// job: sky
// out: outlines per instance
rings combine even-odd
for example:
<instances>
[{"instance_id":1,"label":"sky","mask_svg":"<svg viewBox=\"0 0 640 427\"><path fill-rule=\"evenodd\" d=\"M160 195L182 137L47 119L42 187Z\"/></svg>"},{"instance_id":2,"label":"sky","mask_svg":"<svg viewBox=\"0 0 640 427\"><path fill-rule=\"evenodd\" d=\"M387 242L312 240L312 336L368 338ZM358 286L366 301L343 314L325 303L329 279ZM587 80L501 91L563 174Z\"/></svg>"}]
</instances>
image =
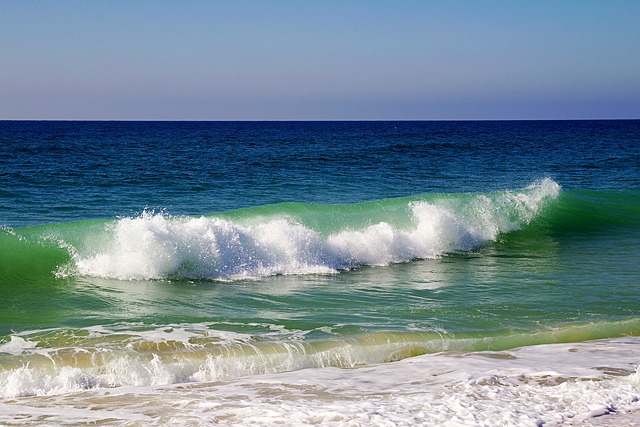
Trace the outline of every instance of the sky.
<instances>
[{"instance_id":1,"label":"sky","mask_svg":"<svg viewBox=\"0 0 640 427\"><path fill-rule=\"evenodd\" d=\"M0 120L467 120L640 118L640 0L439 1L435 0L247 1L43 0L0 0Z\"/></svg>"}]
</instances>

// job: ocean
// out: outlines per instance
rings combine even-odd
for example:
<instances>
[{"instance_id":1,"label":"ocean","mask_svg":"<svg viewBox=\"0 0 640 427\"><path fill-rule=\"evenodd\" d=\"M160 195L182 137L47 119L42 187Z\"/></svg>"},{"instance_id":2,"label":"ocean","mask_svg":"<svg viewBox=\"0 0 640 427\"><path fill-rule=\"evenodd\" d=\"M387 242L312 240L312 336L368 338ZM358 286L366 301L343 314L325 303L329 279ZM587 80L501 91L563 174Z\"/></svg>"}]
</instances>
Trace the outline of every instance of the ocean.
<instances>
[{"instance_id":1,"label":"ocean","mask_svg":"<svg viewBox=\"0 0 640 427\"><path fill-rule=\"evenodd\" d=\"M640 409L640 120L592 121L158 122L0 121L0 425L17 425L363 425L526 426L578 424Z\"/></svg>"}]
</instances>

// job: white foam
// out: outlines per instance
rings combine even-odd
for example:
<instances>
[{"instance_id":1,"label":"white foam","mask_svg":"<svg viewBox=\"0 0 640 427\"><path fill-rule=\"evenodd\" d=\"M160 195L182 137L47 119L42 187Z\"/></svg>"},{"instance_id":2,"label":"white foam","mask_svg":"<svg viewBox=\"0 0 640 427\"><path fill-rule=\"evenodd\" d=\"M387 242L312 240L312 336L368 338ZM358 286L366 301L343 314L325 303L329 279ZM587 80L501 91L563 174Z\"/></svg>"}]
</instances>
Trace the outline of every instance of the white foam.
<instances>
[{"instance_id":1,"label":"white foam","mask_svg":"<svg viewBox=\"0 0 640 427\"><path fill-rule=\"evenodd\" d=\"M135 386L62 394L45 398L32 397L0 402L0 423L11 423L19 416L24 421L45 417L48 423L61 424L72 422L100 422L106 425L119 425L123 423L151 425L347 425L520 426L554 425L583 422L593 418L640 409L640 373L637 369L640 354L638 337L580 343L536 346L501 352L427 355L358 369L321 368L247 377L231 381L160 386ZM135 374L161 377L167 373L160 365L146 373ZM70 370L68 377L77 382L82 381Z\"/></svg>"},{"instance_id":2,"label":"white foam","mask_svg":"<svg viewBox=\"0 0 640 427\"><path fill-rule=\"evenodd\" d=\"M97 383L94 377L84 372L80 369L67 366L62 367L59 371L52 375L43 374L41 370L31 368L26 366L12 370L0 373L0 383L2 386L2 397L30 396L37 396L59 394L79 391L106 385Z\"/></svg>"},{"instance_id":3,"label":"white foam","mask_svg":"<svg viewBox=\"0 0 640 427\"><path fill-rule=\"evenodd\" d=\"M147 212L136 218L123 218L114 223L101 237L91 236L83 247L67 248L73 259L73 266L60 272L120 279L160 279L173 277L229 280L287 274L330 273L362 265L383 265L421 258L435 258L451 252L472 250L496 239L499 233L515 230L531 221L547 199L557 197L560 186L548 179L521 191L443 199L430 202L410 202L411 226L404 229L384 221L359 229L346 228L326 237L290 217L275 217L256 224L241 224L218 218L178 218Z\"/></svg>"},{"instance_id":4,"label":"white foam","mask_svg":"<svg viewBox=\"0 0 640 427\"><path fill-rule=\"evenodd\" d=\"M36 347L37 343L25 340L25 339L19 336L11 336L10 341L6 343L0 345L0 353L7 353L11 354L18 355L29 349Z\"/></svg>"}]
</instances>

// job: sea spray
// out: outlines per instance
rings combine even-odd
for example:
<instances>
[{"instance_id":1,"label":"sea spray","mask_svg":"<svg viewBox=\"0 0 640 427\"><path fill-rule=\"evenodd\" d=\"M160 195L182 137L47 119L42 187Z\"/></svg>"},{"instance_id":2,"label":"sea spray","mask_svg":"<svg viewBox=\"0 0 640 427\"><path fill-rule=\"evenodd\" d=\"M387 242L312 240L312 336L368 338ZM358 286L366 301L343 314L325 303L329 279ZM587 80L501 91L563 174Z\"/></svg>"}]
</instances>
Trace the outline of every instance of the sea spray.
<instances>
[{"instance_id":1,"label":"sea spray","mask_svg":"<svg viewBox=\"0 0 640 427\"><path fill-rule=\"evenodd\" d=\"M383 265L419 259L436 258L452 252L473 250L497 238L499 234L519 229L533 219L548 200L558 197L560 186L552 180L546 179L522 190L483 194L467 194L456 197L428 197L397 200L393 215L384 220L355 228L349 223L333 224L337 230L326 235L305 222L309 213L309 207L296 214L292 211L236 221L218 217L175 217L162 213L144 212L138 217L120 219L106 227L101 237L90 236L90 244L70 249L73 264L59 271L67 273L123 279L150 279L181 278L229 280L292 274L331 273L364 265ZM332 215L339 219L345 209L353 210L353 205L335 206ZM359 222L366 223L369 211L365 211ZM331 210L323 215L332 216Z\"/></svg>"}]
</instances>

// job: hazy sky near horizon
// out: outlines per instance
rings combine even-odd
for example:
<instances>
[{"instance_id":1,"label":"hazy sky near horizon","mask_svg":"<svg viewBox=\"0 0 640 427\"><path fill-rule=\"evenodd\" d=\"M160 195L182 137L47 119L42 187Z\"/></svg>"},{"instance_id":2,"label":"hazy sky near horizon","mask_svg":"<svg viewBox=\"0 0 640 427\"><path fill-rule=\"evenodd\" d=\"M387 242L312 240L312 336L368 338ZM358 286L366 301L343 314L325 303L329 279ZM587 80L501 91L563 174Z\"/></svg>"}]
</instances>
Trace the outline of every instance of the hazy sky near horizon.
<instances>
[{"instance_id":1,"label":"hazy sky near horizon","mask_svg":"<svg viewBox=\"0 0 640 427\"><path fill-rule=\"evenodd\" d=\"M473 1L303 1L97 1L93 0L21 1L0 0L0 119L201 120L538 119L591 118L640 118L640 0Z\"/></svg>"}]
</instances>

